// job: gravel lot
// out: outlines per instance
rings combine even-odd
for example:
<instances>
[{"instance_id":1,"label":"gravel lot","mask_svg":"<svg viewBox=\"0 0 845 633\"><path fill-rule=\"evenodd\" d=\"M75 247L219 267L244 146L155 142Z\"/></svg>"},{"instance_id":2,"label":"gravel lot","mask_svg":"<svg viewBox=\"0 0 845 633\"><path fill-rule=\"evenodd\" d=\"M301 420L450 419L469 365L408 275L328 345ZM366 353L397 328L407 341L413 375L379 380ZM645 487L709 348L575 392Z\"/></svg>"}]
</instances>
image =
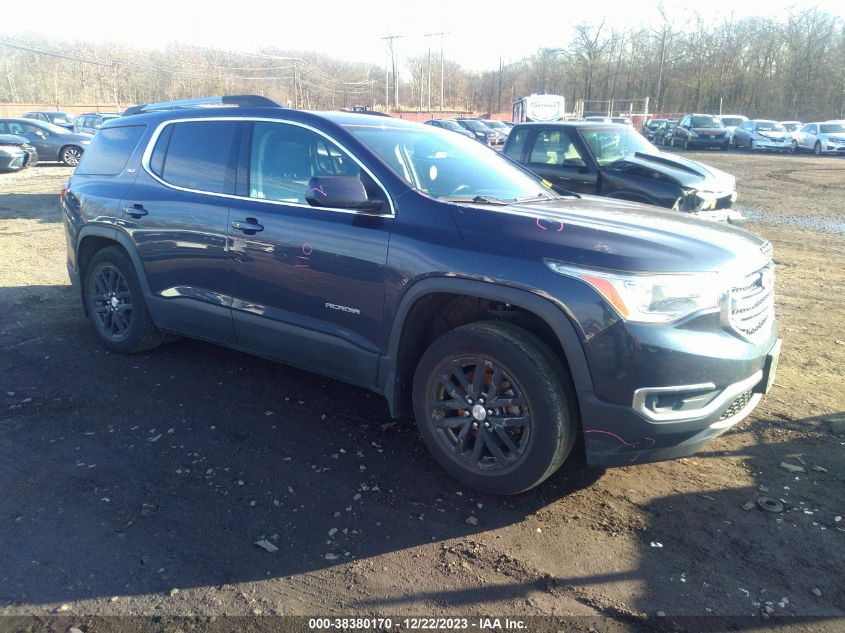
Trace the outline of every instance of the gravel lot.
<instances>
[{"instance_id":1,"label":"gravel lot","mask_svg":"<svg viewBox=\"0 0 845 633\"><path fill-rule=\"evenodd\" d=\"M0 538L0 615L66 613L82 623L88 615L225 615L288 614L358 615L583 614L630 621L631 617L665 615L845 616L845 301L845 161L837 158L709 152L689 155L737 175L740 207L754 220L748 227L773 241L778 269L778 313L784 344L776 387L750 418L693 458L601 472L568 466L535 491L509 499L486 497L454 483L428 456L411 421L391 421L384 401L363 390L208 344L183 339L135 358L109 354L98 344L69 286L64 266L65 242L57 212L57 194L70 169L45 164L19 174L0 174ZM784 511L772 514L753 505L761 495L781 500ZM254 545L263 538L276 552ZM806 471L788 472L782 462Z\"/></svg>"}]
</instances>

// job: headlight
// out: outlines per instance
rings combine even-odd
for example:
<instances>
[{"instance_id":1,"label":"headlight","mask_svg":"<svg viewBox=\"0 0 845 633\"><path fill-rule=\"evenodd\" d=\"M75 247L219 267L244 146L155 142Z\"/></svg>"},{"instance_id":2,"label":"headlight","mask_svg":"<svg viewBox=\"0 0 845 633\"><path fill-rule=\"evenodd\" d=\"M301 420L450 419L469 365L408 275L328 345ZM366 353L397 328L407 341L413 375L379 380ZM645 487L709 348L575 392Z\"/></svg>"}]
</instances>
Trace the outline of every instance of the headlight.
<instances>
[{"instance_id":1,"label":"headlight","mask_svg":"<svg viewBox=\"0 0 845 633\"><path fill-rule=\"evenodd\" d=\"M575 268L561 263L546 260L546 264L553 272L582 280L598 292L625 320L644 323L668 323L703 310L718 309L725 284L717 273L652 274L623 274Z\"/></svg>"},{"instance_id":2,"label":"headlight","mask_svg":"<svg viewBox=\"0 0 845 633\"><path fill-rule=\"evenodd\" d=\"M16 145L0 145L0 151L3 151L11 153L15 153L19 151L21 151L21 147Z\"/></svg>"}]
</instances>

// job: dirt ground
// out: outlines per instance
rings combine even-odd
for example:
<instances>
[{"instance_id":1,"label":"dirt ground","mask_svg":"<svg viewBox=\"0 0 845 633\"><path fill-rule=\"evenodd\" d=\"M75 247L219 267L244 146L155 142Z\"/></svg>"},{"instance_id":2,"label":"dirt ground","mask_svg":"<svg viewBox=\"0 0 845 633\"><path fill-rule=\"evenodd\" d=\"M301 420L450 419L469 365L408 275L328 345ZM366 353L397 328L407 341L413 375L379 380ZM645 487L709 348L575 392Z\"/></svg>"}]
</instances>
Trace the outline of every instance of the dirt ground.
<instances>
[{"instance_id":1,"label":"dirt ground","mask_svg":"<svg viewBox=\"0 0 845 633\"><path fill-rule=\"evenodd\" d=\"M707 152L689 155L737 175L740 208L755 220L747 226L773 242L777 267L777 311L784 344L776 386L752 416L692 458L604 471L567 467L533 492L506 499L480 495L448 478L429 457L411 421L392 422L382 399L350 386L200 342L182 340L134 358L109 354L99 345L70 288L64 266L65 244L57 210L58 192L70 170L50 164L0 178L0 542L0 616L61 613L79 621L90 615L472 615L601 615L615 620L696 615L845 616L845 254L845 159ZM782 501L784 511L772 514L752 505L762 495ZM262 538L279 549L270 553L254 544ZM804 469L788 472L781 462Z\"/></svg>"}]
</instances>

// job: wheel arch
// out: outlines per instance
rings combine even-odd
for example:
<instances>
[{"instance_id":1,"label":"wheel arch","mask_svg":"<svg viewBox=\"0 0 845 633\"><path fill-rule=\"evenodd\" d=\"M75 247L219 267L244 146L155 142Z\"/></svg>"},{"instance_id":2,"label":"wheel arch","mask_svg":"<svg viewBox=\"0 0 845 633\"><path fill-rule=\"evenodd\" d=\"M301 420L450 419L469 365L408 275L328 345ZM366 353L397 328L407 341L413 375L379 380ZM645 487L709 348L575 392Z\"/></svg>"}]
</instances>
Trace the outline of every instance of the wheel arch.
<instances>
[{"instance_id":1,"label":"wheel arch","mask_svg":"<svg viewBox=\"0 0 845 633\"><path fill-rule=\"evenodd\" d=\"M149 296L150 292L141 259L130 237L118 229L103 226L89 225L82 229L77 240L76 255L77 267L79 275L79 287L82 301L86 316L89 316L85 299L85 286L87 274L87 268L95 254L104 248L111 246L119 246L126 252L133 264L140 284L145 295Z\"/></svg>"},{"instance_id":2,"label":"wheel arch","mask_svg":"<svg viewBox=\"0 0 845 633\"><path fill-rule=\"evenodd\" d=\"M549 346L569 370L575 391L592 391L592 381L582 344L575 326L562 308L549 300L530 291L473 280L437 277L419 281L406 291L395 313L387 347L387 352L380 360L378 376L379 389L387 399L391 414L396 418L409 409L409 394L416 362L431 342L445 331L473 321L495 319L500 314L505 321L517 317L520 323ZM509 308L500 312L491 309L495 305Z\"/></svg>"}]
</instances>

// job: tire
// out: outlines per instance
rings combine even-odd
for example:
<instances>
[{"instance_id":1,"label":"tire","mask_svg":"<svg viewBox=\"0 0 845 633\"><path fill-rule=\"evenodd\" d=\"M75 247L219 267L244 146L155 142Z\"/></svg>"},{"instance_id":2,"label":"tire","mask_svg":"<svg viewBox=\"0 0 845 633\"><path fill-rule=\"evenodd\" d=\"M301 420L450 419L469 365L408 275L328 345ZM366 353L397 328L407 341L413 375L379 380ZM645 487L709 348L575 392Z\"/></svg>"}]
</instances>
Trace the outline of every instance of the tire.
<instances>
[{"instance_id":1,"label":"tire","mask_svg":"<svg viewBox=\"0 0 845 633\"><path fill-rule=\"evenodd\" d=\"M77 166L83 154L83 150L76 146L71 145L63 148L62 149L59 155L61 162L68 166L75 167Z\"/></svg>"},{"instance_id":2,"label":"tire","mask_svg":"<svg viewBox=\"0 0 845 633\"><path fill-rule=\"evenodd\" d=\"M413 385L414 412L421 435L433 457L450 474L462 483L485 493L507 495L523 492L541 483L561 466L571 451L578 426L575 412L576 402L568 371L560 360L534 335L519 327L502 322L479 322L457 328L438 338L423 355L416 369ZM475 380L479 367L484 369L482 377Z\"/></svg>"},{"instance_id":3,"label":"tire","mask_svg":"<svg viewBox=\"0 0 845 633\"><path fill-rule=\"evenodd\" d=\"M793 153L797 153L799 152L797 140L793 140L792 143L791 152Z\"/></svg>"},{"instance_id":4,"label":"tire","mask_svg":"<svg viewBox=\"0 0 845 633\"><path fill-rule=\"evenodd\" d=\"M729 148L729 141L725 141L720 147L720 150L723 151L727 151Z\"/></svg>"},{"instance_id":5,"label":"tire","mask_svg":"<svg viewBox=\"0 0 845 633\"><path fill-rule=\"evenodd\" d=\"M689 137L685 138L683 146L683 147L685 151L689 151L690 148Z\"/></svg>"},{"instance_id":6,"label":"tire","mask_svg":"<svg viewBox=\"0 0 845 633\"><path fill-rule=\"evenodd\" d=\"M748 149L751 153L755 152L755 147L753 139L749 139L748 145Z\"/></svg>"},{"instance_id":7,"label":"tire","mask_svg":"<svg viewBox=\"0 0 845 633\"><path fill-rule=\"evenodd\" d=\"M120 247L103 248L94 255L88 267L85 282L85 299L87 310L99 338L108 349L123 354L133 354L147 351L159 346L164 340L164 335L154 324L146 307L144 296L136 272L128 255Z\"/></svg>"},{"instance_id":8,"label":"tire","mask_svg":"<svg viewBox=\"0 0 845 633\"><path fill-rule=\"evenodd\" d=\"M815 145L814 146L813 151L816 156L821 156L822 153L821 149L821 145L819 141L816 141Z\"/></svg>"}]
</instances>

